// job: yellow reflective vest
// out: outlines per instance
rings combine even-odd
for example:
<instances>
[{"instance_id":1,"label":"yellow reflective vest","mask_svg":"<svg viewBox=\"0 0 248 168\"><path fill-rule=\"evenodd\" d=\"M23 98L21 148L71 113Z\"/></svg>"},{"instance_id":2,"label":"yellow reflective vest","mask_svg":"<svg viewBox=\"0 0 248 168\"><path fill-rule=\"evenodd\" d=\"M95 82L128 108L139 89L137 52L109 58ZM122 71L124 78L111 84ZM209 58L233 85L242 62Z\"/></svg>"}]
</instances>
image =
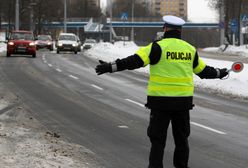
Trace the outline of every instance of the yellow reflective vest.
<instances>
[{"instance_id":1,"label":"yellow reflective vest","mask_svg":"<svg viewBox=\"0 0 248 168\"><path fill-rule=\"evenodd\" d=\"M160 46L162 51L160 59L158 63L154 65L150 65L150 75L147 92L148 96L157 96L176 97L180 97L193 96L194 90L193 73L197 74L201 72L205 67L206 65L199 56L198 61L198 65L193 68L193 64L195 57L196 51L195 47L184 41L180 39L174 38L166 38L156 43ZM145 66L150 64L150 60L149 56L152 48L152 43L145 47L141 47L136 53L143 61Z\"/></svg>"}]
</instances>

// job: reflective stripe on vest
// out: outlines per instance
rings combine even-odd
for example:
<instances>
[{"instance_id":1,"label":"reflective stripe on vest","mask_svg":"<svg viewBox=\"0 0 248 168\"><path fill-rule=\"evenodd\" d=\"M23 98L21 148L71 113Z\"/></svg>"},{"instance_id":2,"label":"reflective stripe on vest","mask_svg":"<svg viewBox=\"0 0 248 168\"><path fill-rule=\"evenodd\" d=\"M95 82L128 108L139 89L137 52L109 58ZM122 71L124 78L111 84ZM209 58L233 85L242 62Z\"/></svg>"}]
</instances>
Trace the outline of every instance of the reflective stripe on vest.
<instances>
[{"instance_id":1,"label":"reflective stripe on vest","mask_svg":"<svg viewBox=\"0 0 248 168\"><path fill-rule=\"evenodd\" d=\"M161 96L176 97L193 96L194 89L193 76L193 63L196 50L193 46L182 40L174 38L169 38L156 42L161 48L162 52L161 57L158 63L154 65L150 65L150 77L148 85L148 96Z\"/></svg>"},{"instance_id":2,"label":"reflective stripe on vest","mask_svg":"<svg viewBox=\"0 0 248 168\"><path fill-rule=\"evenodd\" d=\"M154 76L150 76L150 82L165 83L170 83L185 82L193 82L192 79L193 78L170 78L166 77Z\"/></svg>"},{"instance_id":3,"label":"reflective stripe on vest","mask_svg":"<svg viewBox=\"0 0 248 168\"><path fill-rule=\"evenodd\" d=\"M194 87L188 86L154 86L148 85L148 95L151 96L162 96L175 97L179 97L192 96L192 94L189 94L194 92Z\"/></svg>"}]
</instances>

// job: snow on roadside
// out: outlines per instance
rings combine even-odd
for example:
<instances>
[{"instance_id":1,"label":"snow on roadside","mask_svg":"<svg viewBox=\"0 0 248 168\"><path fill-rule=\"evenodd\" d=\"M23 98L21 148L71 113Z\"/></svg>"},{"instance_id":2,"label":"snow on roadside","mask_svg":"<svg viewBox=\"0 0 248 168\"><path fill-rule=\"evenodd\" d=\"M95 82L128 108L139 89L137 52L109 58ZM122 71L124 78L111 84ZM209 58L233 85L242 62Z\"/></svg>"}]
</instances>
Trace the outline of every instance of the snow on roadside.
<instances>
[{"instance_id":1,"label":"snow on roadside","mask_svg":"<svg viewBox=\"0 0 248 168\"><path fill-rule=\"evenodd\" d=\"M19 106L12 109L0 115L0 149L1 153L0 158L0 167L3 168L70 168L102 168L98 164L94 159L96 157L94 153L80 145L69 143L62 140L58 134L49 132L50 131L44 131L43 126L36 120L23 108Z\"/></svg>"},{"instance_id":2,"label":"snow on roadside","mask_svg":"<svg viewBox=\"0 0 248 168\"><path fill-rule=\"evenodd\" d=\"M224 54L233 55L238 55L247 57L248 51L248 45L237 46L229 45L223 53L223 49L226 47L223 45L219 46L221 47L210 47L202 49L202 51L216 53Z\"/></svg>"},{"instance_id":3,"label":"snow on roadside","mask_svg":"<svg viewBox=\"0 0 248 168\"><path fill-rule=\"evenodd\" d=\"M201 89L202 90L208 90L208 92L211 92L220 95L225 95L232 98L239 99L248 100L248 79L246 74L248 74L248 69L244 68L240 73L236 73L231 71L228 77L222 80L218 79L210 79L212 80L206 79L201 79L197 76L194 77L196 87ZM220 61L209 59L203 58L204 62L208 65L215 67L222 68L226 68L231 69L232 63L233 62L227 61ZM246 68L247 64L245 64Z\"/></svg>"},{"instance_id":4,"label":"snow on roadside","mask_svg":"<svg viewBox=\"0 0 248 168\"><path fill-rule=\"evenodd\" d=\"M6 51L6 44L5 43L1 43L0 41L0 52Z\"/></svg>"}]
</instances>

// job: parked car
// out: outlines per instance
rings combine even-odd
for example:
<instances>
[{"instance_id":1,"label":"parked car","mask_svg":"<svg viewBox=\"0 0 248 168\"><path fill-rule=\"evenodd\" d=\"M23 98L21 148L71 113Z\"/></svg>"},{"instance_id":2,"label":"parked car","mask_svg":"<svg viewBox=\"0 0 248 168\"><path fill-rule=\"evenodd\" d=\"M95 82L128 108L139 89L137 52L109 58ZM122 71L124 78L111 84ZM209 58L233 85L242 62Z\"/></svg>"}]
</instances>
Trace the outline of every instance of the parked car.
<instances>
[{"instance_id":1,"label":"parked car","mask_svg":"<svg viewBox=\"0 0 248 168\"><path fill-rule=\"evenodd\" d=\"M35 42L36 46L37 51L38 50L44 48L46 48L50 50L51 51L53 51L53 44L52 37L49 35L38 35Z\"/></svg>"},{"instance_id":2,"label":"parked car","mask_svg":"<svg viewBox=\"0 0 248 168\"><path fill-rule=\"evenodd\" d=\"M32 57L36 57L36 47L34 39L34 36L32 32L30 31L25 31L19 30L17 31L12 31L7 39L7 55L5 56L9 57L13 54L30 55L32 55Z\"/></svg>"},{"instance_id":3,"label":"parked car","mask_svg":"<svg viewBox=\"0 0 248 168\"><path fill-rule=\"evenodd\" d=\"M61 33L58 38L57 45L57 53L59 53L61 51L73 51L76 55L79 50L80 45L79 42L80 42L78 38L75 34L71 33Z\"/></svg>"},{"instance_id":4,"label":"parked car","mask_svg":"<svg viewBox=\"0 0 248 168\"><path fill-rule=\"evenodd\" d=\"M86 39L83 45L83 49L89 49L93 47L96 43L96 40L94 39Z\"/></svg>"}]
</instances>

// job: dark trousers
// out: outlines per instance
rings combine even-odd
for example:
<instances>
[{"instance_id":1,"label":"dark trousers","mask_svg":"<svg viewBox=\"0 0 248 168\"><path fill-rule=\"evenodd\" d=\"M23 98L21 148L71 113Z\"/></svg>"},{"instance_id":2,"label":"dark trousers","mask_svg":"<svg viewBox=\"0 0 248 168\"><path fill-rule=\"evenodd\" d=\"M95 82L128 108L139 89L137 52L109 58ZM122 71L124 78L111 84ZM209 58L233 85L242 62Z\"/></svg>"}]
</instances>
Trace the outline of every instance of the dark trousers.
<instances>
[{"instance_id":1,"label":"dark trousers","mask_svg":"<svg viewBox=\"0 0 248 168\"><path fill-rule=\"evenodd\" d=\"M189 150L188 139L190 132L190 123L189 110L175 111L160 110L156 110L152 109L150 116L150 121L147 133L150 139L151 145L149 160L149 168L163 168L163 159L165 144L166 146L167 130L170 122L171 122L173 135L175 144L173 163L176 168L188 168Z\"/></svg>"}]
</instances>

